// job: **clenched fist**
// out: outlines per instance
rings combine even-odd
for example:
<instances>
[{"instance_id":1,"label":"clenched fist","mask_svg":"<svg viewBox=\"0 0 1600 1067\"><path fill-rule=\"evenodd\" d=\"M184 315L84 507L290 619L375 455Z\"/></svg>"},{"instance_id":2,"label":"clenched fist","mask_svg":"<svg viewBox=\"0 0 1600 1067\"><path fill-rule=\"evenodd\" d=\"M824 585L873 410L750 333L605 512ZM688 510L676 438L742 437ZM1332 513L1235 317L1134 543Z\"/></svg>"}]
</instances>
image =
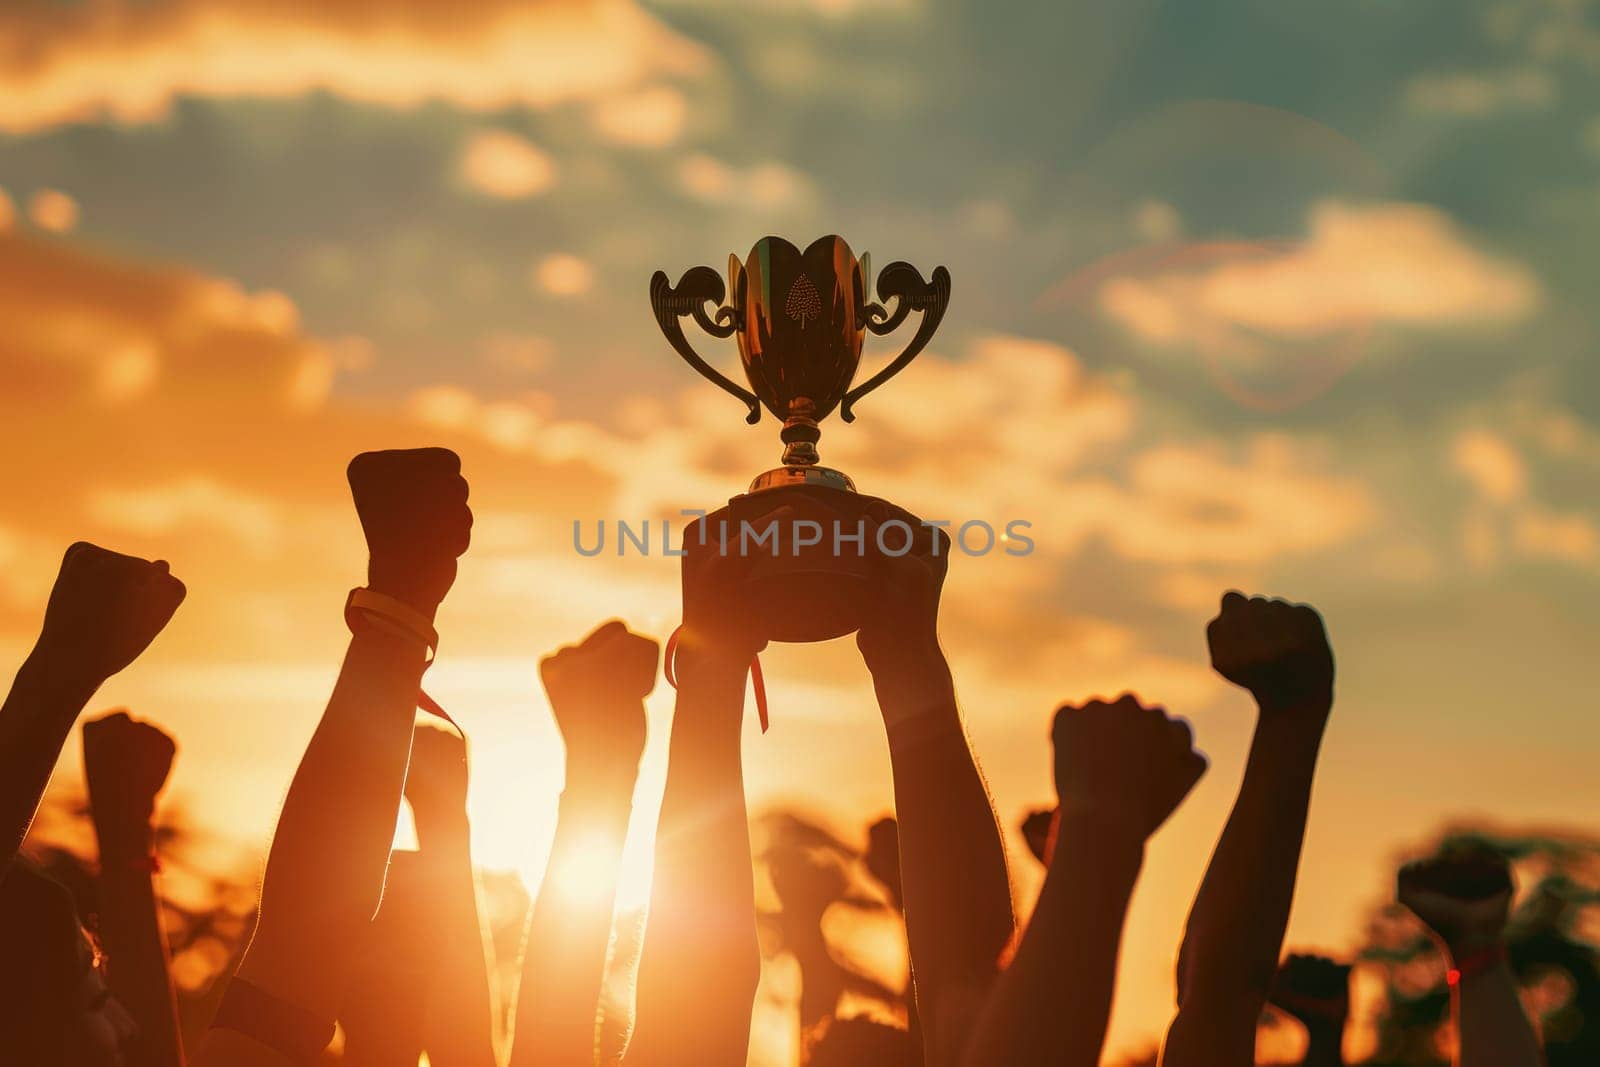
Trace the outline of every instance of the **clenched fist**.
<instances>
[{"instance_id":1,"label":"clenched fist","mask_svg":"<svg viewBox=\"0 0 1600 1067\"><path fill-rule=\"evenodd\" d=\"M1309 1028L1336 1028L1342 1030L1350 1009L1349 981L1352 968L1327 957L1305 954L1291 954L1281 964L1268 1001Z\"/></svg>"},{"instance_id":2,"label":"clenched fist","mask_svg":"<svg viewBox=\"0 0 1600 1067\"><path fill-rule=\"evenodd\" d=\"M85 778L94 822L103 831L110 827L140 828L148 825L154 810L155 799L167 781L177 750L172 738L153 724L131 718L126 712L117 712L83 724L82 737Z\"/></svg>"},{"instance_id":3,"label":"clenched fist","mask_svg":"<svg viewBox=\"0 0 1600 1067\"><path fill-rule=\"evenodd\" d=\"M566 745L569 777L574 773L633 778L644 748L646 728L643 700L655 686L660 650L655 640L632 632L618 619L605 623L576 645L566 646L540 661L540 674Z\"/></svg>"},{"instance_id":4,"label":"clenched fist","mask_svg":"<svg viewBox=\"0 0 1600 1067\"><path fill-rule=\"evenodd\" d=\"M1499 944L1509 916L1513 885L1508 863L1501 854L1485 846L1468 845L1447 850L1437 857L1408 864L1398 874L1397 899L1424 922L1455 958Z\"/></svg>"},{"instance_id":5,"label":"clenched fist","mask_svg":"<svg viewBox=\"0 0 1600 1067\"><path fill-rule=\"evenodd\" d=\"M1094 700L1081 706L1063 705L1054 720L1055 776L1063 822L1079 815L1126 825L1143 838L1153 833L1188 795L1207 769L1206 758L1194 749L1192 732L1186 722L1168 716L1161 707L1145 707L1131 694L1125 694L1112 704Z\"/></svg>"},{"instance_id":6,"label":"clenched fist","mask_svg":"<svg viewBox=\"0 0 1600 1067\"><path fill-rule=\"evenodd\" d=\"M751 575L757 556L740 548L740 522L726 506L691 523L685 530L681 570L683 614L676 667L704 660L743 672L769 641L760 599L752 588ZM792 518L792 509L780 508L749 519L753 528L764 529L769 522L787 524Z\"/></svg>"},{"instance_id":7,"label":"clenched fist","mask_svg":"<svg viewBox=\"0 0 1600 1067\"><path fill-rule=\"evenodd\" d=\"M909 512L881 500L873 500L866 509L865 537L868 547L868 586L856 639L863 658L874 677L917 676L929 670L929 664L942 662L937 635L937 618L952 542L943 529L927 525ZM880 527L888 526L882 541L895 551L908 542L907 550L898 556L878 549Z\"/></svg>"},{"instance_id":8,"label":"clenched fist","mask_svg":"<svg viewBox=\"0 0 1600 1067\"><path fill-rule=\"evenodd\" d=\"M84 541L68 547L47 607L37 649L56 670L90 692L136 659L169 621L186 594L184 584L171 575L166 561L151 561L110 551Z\"/></svg>"},{"instance_id":9,"label":"clenched fist","mask_svg":"<svg viewBox=\"0 0 1600 1067\"><path fill-rule=\"evenodd\" d=\"M445 448L424 448L361 453L350 462L347 475L369 550L369 586L376 591L400 599L431 618L456 578L457 560L468 548L473 517L467 505L468 484L461 474L459 456Z\"/></svg>"},{"instance_id":10,"label":"clenched fist","mask_svg":"<svg viewBox=\"0 0 1600 1067\"><path fill-rule=\"evenodd\" d=\"M1259 597L1248 598L1231 590L1222 598L1220 614L1208 624L1207 635L1213 668L1226 679L1250 691L1264 710L1313 707L1325 711L1331 706L1334 669L1332 652L1319 614L1307 605Z\"/></svg>"}]
</instances>

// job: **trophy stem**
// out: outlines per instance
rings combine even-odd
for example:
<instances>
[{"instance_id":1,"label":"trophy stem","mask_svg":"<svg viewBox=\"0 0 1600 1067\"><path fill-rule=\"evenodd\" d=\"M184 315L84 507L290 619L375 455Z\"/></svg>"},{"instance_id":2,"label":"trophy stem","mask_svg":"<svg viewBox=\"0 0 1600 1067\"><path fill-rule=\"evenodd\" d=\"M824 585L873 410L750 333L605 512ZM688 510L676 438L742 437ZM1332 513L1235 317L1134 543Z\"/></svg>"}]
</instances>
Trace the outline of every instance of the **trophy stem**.
<instances>
[{"instance_id":1,"label":"trophy stem","mask_svg":"<svg viewBox=\"0 0 1600 1067\"><path fill-rule=\"evenodd\" d=\"M842 472L819 465L816 444L821 435L815 415L816 407L808 397L797 397L790 403L789 412L780 435L786 446L783 457L783 466L759 475L751 484L750 493L789 487L811 487L855 493L855 487L850 478Z\"/></svg>"},{"instance_id":2,"label":"trophy stem","mask_svg":"<svg viewBox=\"0 0 1600 1067\"><path fill-rule=\"evenodd\" d=\"M782 460L785 465L800 466L810 466L818 463L819 455L816 444L820 437L820 429L816 420L804 415L791 415L785 422L780 435L786 446Z\"/></svg>"}]
</instances>

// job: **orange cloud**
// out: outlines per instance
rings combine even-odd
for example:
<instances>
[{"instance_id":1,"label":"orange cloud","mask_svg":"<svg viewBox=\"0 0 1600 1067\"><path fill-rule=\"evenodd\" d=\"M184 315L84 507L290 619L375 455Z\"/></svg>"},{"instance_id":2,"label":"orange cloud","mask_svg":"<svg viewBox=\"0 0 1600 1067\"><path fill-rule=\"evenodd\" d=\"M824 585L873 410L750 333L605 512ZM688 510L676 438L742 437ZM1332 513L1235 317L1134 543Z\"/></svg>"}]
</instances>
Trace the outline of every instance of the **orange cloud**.
<instances>
[{"instance_id":1,"label":"orange cloud","mask_svg":"<svg viewBox=\"0 0 1600 1067\"><path fill-rule=\"evenodd\" d=\"M546 255L535 264L530 276L530 282L536 289L557 297L570 298L584 295L592 288L594 281L594 270L589 261L573 254L561 252Z\"/></svg>"},{"instance_id":2,"label":"orange cloud","mask_svg":"<svg viewBox=\"0 0 1600 1067\"><path fill-rule=\"evenodd\" d=\"M661 76L692 76L707 68L709 55L628 0L480 0L444 5L425 0L235 0L223 5L187 0L163 3L62 5L28 0L0 9L0 130L25 132L85 121L149 122L163 116L177 96L284 98L320 90L370 104L403 107L438 98L475 111L520 105L538 108L604 96Z\"/></svg>"},{"instance_id":3,"label":"orange cloud","mask_svg":"<svg viewBox=\"0 0 1600 1067\"><path fill-rule=\"evenodd\" d=\"M678 167L679 184L685 193L699 201L716 204L727 204L763 210L803 206L815 196L812 184L806 176L783 163L774 161L758 163L745 168L734 167L706 153L695 153L682 160Z\"/></svg>"},{"instance_id":4,"label":"orange cloud","mask_svg":"<svg viewBox=\"0 0 1600 1067\"><path fill-rule=\"evenodd\" d=\"M1511 503L1524 496L1528 475L1524 461L1512 444L1499 434L1483 429L1469 429L1458 434L1452 446L1452 457L1458 471L1469 480L1483 497L1491 503L1502 505Z\"/></svg>"},{"instance_id":5,"label":"orange cloud","mask_svg":"<svg viewBox=\"0 0 1600 1067\"><path fill-rule=\"evenodd\" d=\"M503 130L484 130L473 135L466 144L460 163L460 176L469 188L488 196L501 199L521 199L537 195L550 187L556 179L556 166L549 156L523 137Z\"/></svg>"},{"instance_id":6,"label":"orange cloud","mask_svg":"<svg viewBox=\"0 0 1600 1067\"><path fill-rule=\"evenodd\" d=\"M640 147L662 147L678 140L687 121L689 108L684 95L670 86L654 85L598 99L592 107L592 119L598 133L616 143Z\"/></svg>"},{"instance_id":7,"label":"orange cloud","mask_svg":"<svg viewBox=\"0 0 1600 1067\"><path fill-rule=\"evenodd\" d=\"M1101 310L1136 336L1159 345L1227 349L1248 348L1254 333L1301 341L1371 324L1418 328L1441 328L1519 320L1537 307L1542 293L1532 273L1523 265L1475 250L1443 211L1419 204L1350 205L1327 201L1312 209L1309 237L1274 254L1226 260L1196 271L1117 277L1103 283L1097 294Z\"/></svg>"},{"instance_id":8,"label":"orange cloud","mask_svg":"<svg viewBox=\"0 0 1600 1067\"><path fill-rule=\"evenodd\" d=\"M70 232L77 226L80 212L78 202L69 195L59 190L42 188L29 199L28 210L29 218L36 227L47 232L59 234Z\"/></svg>"}]
</instances>

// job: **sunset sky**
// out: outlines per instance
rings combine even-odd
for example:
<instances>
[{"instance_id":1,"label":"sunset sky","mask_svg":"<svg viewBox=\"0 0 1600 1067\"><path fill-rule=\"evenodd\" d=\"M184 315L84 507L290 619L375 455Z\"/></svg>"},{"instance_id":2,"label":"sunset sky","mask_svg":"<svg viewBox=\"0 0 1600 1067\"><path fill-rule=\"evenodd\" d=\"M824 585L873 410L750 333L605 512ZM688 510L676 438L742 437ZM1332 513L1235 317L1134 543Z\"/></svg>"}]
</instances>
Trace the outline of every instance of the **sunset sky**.
<instances>
[{"instance_id":1,"label":"sunset sky","mask_svg":"<svg viewBox=\"0 0 1600 1067\"><path fill-rule=\"evenodd\" d=\"M1324 612L1339 660L1339 697L1315 796L1289 944L1351 950L1399 855L1456 819L1594 830L1600 795L1594 644L1600 633L1600 301L1600 5L1586 0L1212 0L1040 0L1002 4L969 0L230 0L14 0L0 8L0 433L8 491L0 516L0 652L14 665L28 649L62 550L78 537L172 563L190 598L149 654L96 698L164 723L182 744L171 799L199 823L261 846L339 664L344 593L363 578L364 548L343 477L360 450L442 443L461 452L477 520L427 685L472 737L479 859L538 875L560 785L561 747L535 679L538 657L613 615L663 639L679 621L675 559L577 555L572 523L665 518L724 502L780 456L775 422L746 426L738 403L697 378L660 339L645 298L652 271L723 265L763 235L843 234L857 252L952 272L952 307L929 351L843 423L827 420L819 450L863 489L931 518L1031 521L1034 554L953 560L942 626L974 742L1006 824L1052 799L1047 730L1056 703L1131 689L1192 719L1212 772L1152 845L1129 925L1110 1049L1134 1049L1165 1026L1180 924L1239 780L1253 709L1208 672L1202 627L1230 586L1310 601ZM887 756L864 668L850 640L767 653L773 729L745 746L753 803L807 806L852 839L890 806ZM635 828L653 825L671 697L662 683ZM1012 835L1018 902L1030 902L1039 876ZM736 374L733 343L700 338L701 353ZM867 344L869 370L897 351L910 330ZM72 790L80 758L73 742L55 784ZM624 897L644 897L638 861Z\"/></svg>"}]
</instances>

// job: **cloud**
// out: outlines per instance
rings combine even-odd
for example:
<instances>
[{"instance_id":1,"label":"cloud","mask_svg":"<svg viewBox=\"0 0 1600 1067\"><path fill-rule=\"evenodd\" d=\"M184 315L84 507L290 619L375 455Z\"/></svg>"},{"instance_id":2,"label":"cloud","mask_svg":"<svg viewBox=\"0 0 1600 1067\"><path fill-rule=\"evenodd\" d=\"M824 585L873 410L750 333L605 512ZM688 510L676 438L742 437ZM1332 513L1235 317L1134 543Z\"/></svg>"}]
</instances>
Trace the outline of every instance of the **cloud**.
<instances>
[{"instance_id":1,"label":"cloud","mask_svg":"<svg viewBox=\"0 0 1600 1067\"><path fill-rule=\"evenodd\" d=\"M1352 205L1325 201L1312 210L1307 239L1295 245L1250 248L1192 271L1166 269L1146 275L1119 276L1103 283L1098 292L1100 310L1138 337L1155 344L1228 348L1248 344L1254 333L1300 341L1371 325L1438 329L1516 321L1537 308L1542 291L1526 266L1474 249L1444 212L1419 204Z\"/></svg>"},{"instance_id":2,"label":"cloud","mask_svg":"<svg viewBox=\"0 0 1600 1067\"><path fill-rule=\"evenodd\" d=\"M555 347L549 338L539 335L497 331L489 334L479 343L479 355L485 364L499 371L525 375L544 370L550 366Z\"/></svg>"},{"instance_id":3,"label":"cloud","mask_svg":"<svg viewBox=\"0 0 1600 1067\"><path fill-rule=\"evenodd\" d=\"M710 63L706 53L628 0L480 0L444 5L427 0L234 0L225 6L190 0L153 4L56 4L40 0L23 0L0 9L0 129L23 133L79 121L150 122L163 116L177 96L284 98L320 90L365 103L403 108L438 98L470 110L485 111L520 105L537 108L603 96L664 76L695 76Z\"/></svg>"},{"instance_id":4,"label":"cloud","mask_svg":"<svg viewBox=\"0 0 1600 1067\"><path fill-rule=\"evenodd\" d=\"M674 0L680 6L707 8L725 8L735 6L768 13L815 15L833 19L851 19L866 16L892 16L901 17L915 14L923 8L922 0Z\"/></svg>"},{"instance_id":5,"label":"cloud","mask_svg":"<svg viewBox=\"0 0 1600 1067\"><path fill-rule=\"evenodd\" d=\"M476 192L498 199L522 199L534 196L548 189L556 179L556 165L549 156L523 137L503 130L482 130L468 138L460 159L459 172L464 183Z\"/></svg>"},{"instance_id":6,"label":"cloud","mask_svg":"<svg viewBox=\"0 0 1600 1067\"><path fill-rule=\"evenodd\" d=\"M1526 492L1527 478L1526 465L1517 451L1503 436L1487 430L1475 428L1463 431L1456 436L1452 446L1452 457L1457 471L1469 480L1485 500L1497 505L1506 505L1519 500Z\"/></svg>"},{"instance_id":7,"label":"cloud","mask_svg":"<svg viewBox=\"0 0 1600 1067\"><path fill-rule=\"evenodd\" d=\"M43 189L36 192L29 200L28 215L34 226L49 233L64 234L76 229L80 212L79 205L73 197L59 190Z\"/></svg>"},{"instance_id":8,"label":"cloud","mask_svg":"<svg viewBox=\"0 0 1600 1067\"><path fill-rule=\"evenodd\" d=\"M314 409L327 395L330 348L297 334L297 313L289 299L276 292L247 293L233 283L174 268L136 268L85 254L62 244L0 233L0 320L8 325L0 341L0 376L12 400L37 402L87 396L109 406L154 394L251 394L262 407Z\"/></svg>"},{"instance_id":9,"label":"cloud","mask_svg":"<svg viewBox=\"0 0 1600 1067\"><path fill-rule=\"evenodd\" d=\"M1557 560L1577 564L1593 564L1600 556L1600 530L1592 519L1582 515L1553 513L1539 509L1528 509L1516 517L1513 527L1513 541L1524 556Z\"/></svg>"},{"instance_id":10,"label":"cloud","mask_svg":"<svg viewBox=\"0 0 1600 1067\"><path fill-rule=\"evenodd\" d=\"M534 266L530 274L530 282L536 289L556 297L569 298L581 296L589 292L594 283L594 268L587 260L569 253L559 252L544 256Z\"/></svg>"},{"instance_id":11,"label":"cloud","mask_svg":"<svg viewBox=\"0 0 1600 1067\"><path fill-rule=\"evenodd\" d=\"M1221 446L1169 444L1141 452L1130 459L1130 488L1107 499L1102 534L1126 557L1170 563L1263 561L1317 552L1340 544L1369 528L1378 510L1364 481L1321 472L1311 451L1284 434L1260 434L1249 441L1239 459Z\"/></svg>"},{"instance_id":12,"label":"cloud","mask_svg":"<svg viewBox=\"0 0 1600 1067\"><path fill-rule=\"evenodd\" d=\"M1541 396L1524 393L1501 399L1473 414L1480 423L1455 432L1449 455L1455 470L1474 486L1478 500L1462 519L1461 548L1468 563L1479 569L1491 568L1508 558L1553 561L1587 569L1600 562L1600 523L1588 507L1588 497L1571 491L1570 486L1591 484L1600 467L1600 435L1561 406Z\"/></svg>"},{"instance_id":13,"label":"cloud","mask_svg":"<svg viewBox=\"0 0 1600 1067\"><path fill-rule=\"evenodd\" d=\"M1404 85L1403 96L1405 106L1415 114L1483 118L1514 111L1527 112L1547 109L1556 101L1557 89L1553 76L1546 70L1530 66L1490 72L1431 73L1417 76Z\"/></svg>"},{"instance_id":14,"label":"cloud","mask_svg":"<svg viewBox=\"0 0 1600 1067\"><path fill-rule=\"evenodd\" d=\"M601 98L591 106L591 118L598 133L611 142L638 147L659 148L677 141L688 119L688 104L681 92L667 85L653 85Z\"/></svg>"},{"instance_id":15,"label":"cloud","mask_svg":"<svg viewBox=\"0 0 1600 1067\"><path fill-rule=\"evenodd\" d=\"M283 518L276 504L259 494L241 491L200 475L194 475L140 488L106 487L90 490L86 500L87 515L112 530L133 532L146 537L157 537L199 527L217 529L237 539L258 555L270 555L277 547L283 534Z\"/></svg>"},{"instance_id":16,"label":"cloud","mask_svg":"<svg viewBox=\"0 0 1600 1067\"><path fill-rule=\"evenodd\" d=\"M678 165L678 178L681 189L692 198L710 204L728 204L760 210L802 206L814 196L813 186L806 176L783 163L774 161L757 163L745 168L734 167L706 153L697 153L684 158Z\"/></svg>"}]
</instances>

